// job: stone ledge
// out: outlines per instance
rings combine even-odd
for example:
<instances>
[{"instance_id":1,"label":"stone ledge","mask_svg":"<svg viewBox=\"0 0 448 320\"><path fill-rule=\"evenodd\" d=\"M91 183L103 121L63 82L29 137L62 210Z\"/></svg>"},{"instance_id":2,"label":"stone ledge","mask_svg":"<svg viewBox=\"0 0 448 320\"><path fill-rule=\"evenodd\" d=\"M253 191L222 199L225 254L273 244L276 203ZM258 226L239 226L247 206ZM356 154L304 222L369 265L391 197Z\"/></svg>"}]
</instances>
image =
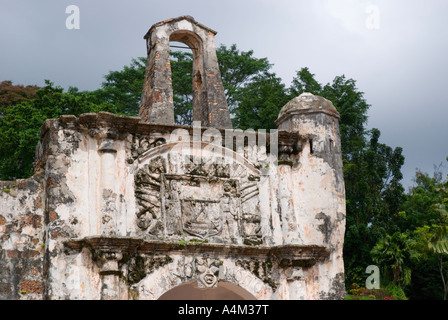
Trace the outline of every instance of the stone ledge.
<instances>
[{"instance_id":1,"label":"stone ledge","mask_svg":"<svg viewBox=\"0 0 448 320\"><path fill-rule=\"evenodd\" d=\"M118 238L95 236L77 239L73 239L63 242L68 254L71 251L81 251L84 247L94 251L117 252L126 252L130 254L162 254L175 253L198 254L208 254L223 255L235 258L243 257L258 258L270 258L279 261L289 260L293 261L302 262L309 267L318 261L326 259L329 255L329 250L325 247L314 245L303 245L293 244L273 246L252 246L208 243L194 242L181 243L161 241L144 241L146 240L130 237L116 237Z\"/></svg>"},{"instance_id":2,"label":"stone ledge","mask_svg":"<svg viewBox=\"0 0 448 320\"><path fill-rule=\"evenodd\" d=\"M170 134L177 129L185 129L191 137L195 131L195 126L172 124L174 125L167 125L143 122L139 117L125 116L101 111L97 113L85 113L77 117L73 115L62 115L58 118L48 119L42 124L40 135L42 139L51 130L59 130L62 128L74 129L79 131L104 128L116 130L119 133L128 133L142 135L159 135ZM299 139L299 133L295 132L291 132L284 130L277 130L278 140L279 144L289 144L294 145L298 143ZM232 132L239 129L227 129L206 127L200 126L200 132L201 136L206 130L211 129L221 132L223 147L225 144L226 129ZM270 139L272 133L265 132L266 145L270 145ZM258 139L259 131L254 131L256 139Z\"/></svg>"}]
</instances>

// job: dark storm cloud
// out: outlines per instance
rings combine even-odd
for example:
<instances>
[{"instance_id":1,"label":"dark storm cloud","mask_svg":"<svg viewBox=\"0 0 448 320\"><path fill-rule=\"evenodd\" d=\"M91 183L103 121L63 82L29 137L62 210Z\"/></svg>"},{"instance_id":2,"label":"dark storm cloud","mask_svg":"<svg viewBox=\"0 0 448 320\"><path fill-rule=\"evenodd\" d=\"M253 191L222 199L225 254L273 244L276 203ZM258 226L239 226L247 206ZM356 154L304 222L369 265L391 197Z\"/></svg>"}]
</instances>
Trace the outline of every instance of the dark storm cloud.
<instances>
[{"instance_id":1,"label":"dark storm cloud","mask_svg":"<svg viewBox=\"0 0 448 320\"><path fill-rule=\"evenodd\" d=\"M65 88L76 86L82 90L93 90L100 87L104 75L111 70L118 70L135 58L147 54L143 36L152 24L171 17L190 15L203 24L217 31L216 42L228 45L235 43L242 50L253 50L256 57L266 57L274 64L273 69L288 86L298 69L308 66L321 83L331 82L334 77L343 74L356 80L359 90L365 92L365 97L371 106L368 126L378 128L382 131L381 141L393 147L402 146L406 157L404 183L409 186L416 167L431 173L434 164L442 162L448 154L448 107L445 94L448 70L448 2L441 0L424 1L384 0L380 1L330 0L304 1L271 0L251 1L143 1L89 0L7 1L0 0L0 80L11 80L16 84L43 84L46 78ZM66 20L69 15L65 12L68 5L77 5L80 11L80 29L66 29ZM379 10L379 29L369 29L365 23L373 13L367 9L370 5Z\"/></svg>"}]
</instances>

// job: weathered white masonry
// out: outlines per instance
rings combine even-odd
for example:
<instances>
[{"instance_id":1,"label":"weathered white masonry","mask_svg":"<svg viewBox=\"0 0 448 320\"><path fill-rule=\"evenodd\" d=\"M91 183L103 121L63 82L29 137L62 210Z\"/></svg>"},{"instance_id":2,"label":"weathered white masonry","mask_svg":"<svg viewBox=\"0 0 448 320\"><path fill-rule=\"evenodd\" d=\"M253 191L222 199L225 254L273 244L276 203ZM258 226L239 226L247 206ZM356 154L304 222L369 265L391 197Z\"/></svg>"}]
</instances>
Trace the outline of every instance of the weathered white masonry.
<instances>
[{"instance_id":1,"label":"weathered white masonry","mask_svg":"<svg viewBox=\"0 0 448 320\"><path fill-rule=\"evenodd\" d=\"M305 93L293 99L282 108L277 120L278 132L240 132L232 129L217 62L214 44L214 31L199 24L191 17L185 16L156 23L145 36L148 46L148 62L140 117L125 117L103 112L50 119L43 124L36 152L35 175L27 180L0 182L0 299L185 299L189 298L276 299L343 299L345 295L342 251L345 227L345 196L339 130L339 115L332 103L324 98ZM194 52L194 118L200 126L174 125L168 42L174 40L186 43ZM242 143L229 146L234 137Z\"/></svg>"}]
</instances>

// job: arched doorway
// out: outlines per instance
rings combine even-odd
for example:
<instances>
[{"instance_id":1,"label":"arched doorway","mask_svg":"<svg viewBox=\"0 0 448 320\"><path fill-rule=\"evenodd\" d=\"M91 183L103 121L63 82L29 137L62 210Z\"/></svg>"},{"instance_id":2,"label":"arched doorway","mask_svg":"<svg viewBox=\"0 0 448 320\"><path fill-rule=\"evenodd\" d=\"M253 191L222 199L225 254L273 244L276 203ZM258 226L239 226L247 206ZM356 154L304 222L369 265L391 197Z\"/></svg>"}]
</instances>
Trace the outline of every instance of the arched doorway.
<instances>
[{"instance_id":1,"label":"arched doorway","mask_svg":"<svg viewBox=\"0 0 448 320\"><path fill-rule=\"evenodd\" d=\"M256 298L246 290L232 283L224 281L220 281L217 288L199 288L196 279L182 284L164 293L158 300L255 300Z\"/></svg>"}]
</instances>

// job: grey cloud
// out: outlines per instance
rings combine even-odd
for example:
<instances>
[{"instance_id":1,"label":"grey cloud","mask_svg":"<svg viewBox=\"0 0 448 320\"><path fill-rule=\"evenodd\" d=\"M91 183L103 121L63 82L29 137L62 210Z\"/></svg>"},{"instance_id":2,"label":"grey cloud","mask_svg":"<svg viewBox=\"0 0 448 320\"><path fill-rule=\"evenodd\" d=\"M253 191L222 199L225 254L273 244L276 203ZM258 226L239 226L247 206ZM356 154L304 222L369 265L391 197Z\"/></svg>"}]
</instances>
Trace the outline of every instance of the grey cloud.
<instances>
[{"instance_id":1,"label":"grey cloud","mask_svg":"<svg viewBox=\"0 0 448 320\"><path fill-rule=\"evenodd\" d=\"M448 54L448 2L440 0L423 1L363 1L341 0L334 6L335 0L299 1L276 0L250 1L146 1L86 0L12 1L0 0L0 23L0 70L1 80L11 80L17 84L43 84L44 78L64 87L76 86L82 90L93 90L100 87L104 75L111 70L118 70L135 58L146 54L143 36L153 23L169 18L187 14L193 16L196 20L217 31L216 42L228 45L236 43L241 50L253 50L256 57L267 57L274 65L273 69L288 86L296 71L305 66L310 68L320 82L325 83L342 74L357 81L359 90L363 91L371 107L369 114L369 127L377 127L382 131L381 141L393 147L402 146L406 157L404 183L410 185L416 167L429 172L448 155L447 130L448 109L445 92L447 83L448 64L446 58ZM65 8L72 3L80 8L80 30L67 30ZM368 16L365 9L369 5L376 5L380 14L380 28L376 30L366 29L365 22Z\"/></svg>"}]
</instances>

